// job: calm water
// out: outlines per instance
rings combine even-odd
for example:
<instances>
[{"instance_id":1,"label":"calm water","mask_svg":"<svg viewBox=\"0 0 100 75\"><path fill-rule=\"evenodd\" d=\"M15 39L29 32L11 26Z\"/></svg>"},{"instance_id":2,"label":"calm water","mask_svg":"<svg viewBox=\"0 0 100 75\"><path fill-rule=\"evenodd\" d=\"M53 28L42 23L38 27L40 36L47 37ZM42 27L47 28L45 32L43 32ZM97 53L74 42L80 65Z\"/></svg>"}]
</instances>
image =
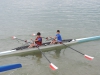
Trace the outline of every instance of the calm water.
<instances>
[{"instance_id":1,"label":"calm water","mask_svg":"<svg viewBox=\"0 0 100 75\"><path fill-rule=\"evenodd\" d=\"M72 38L77 39L75 38L80 38L92 36L96 36L100 35L100 1L98 0L80 0L82 1L76 0L5 0L0 0L0 51L4 51L7 50L12 49L23 44L23 42L18 43L16 40L12 40L10 37L15 36L22 39L29 40L34 37L32 37L32 33L37 33L39 30L42 34L42 36L53 36L56 34L56 30L60 28L63 39ZM27 54L26 56L18 56L8 57L4 58L0 57L0 65L2 65L14 63L20 63L24 66L23 67L19 69L1 73L0 75L47 75L85 75L100 75L100 51L99 49L100 41L95 41L86 43L82 44L74 45L72 47L82 52L95 57L96 58L92 61L85 60L83 56L76 52L75 52L68 48L66 49L50 51L51 52L46 52L45 54L48 58L52 62L57 66L60 68L56 71L52 71L49 67L49 64L47 60L39 53L38 53L34 55Z\"/></svg>"}]
</instances>

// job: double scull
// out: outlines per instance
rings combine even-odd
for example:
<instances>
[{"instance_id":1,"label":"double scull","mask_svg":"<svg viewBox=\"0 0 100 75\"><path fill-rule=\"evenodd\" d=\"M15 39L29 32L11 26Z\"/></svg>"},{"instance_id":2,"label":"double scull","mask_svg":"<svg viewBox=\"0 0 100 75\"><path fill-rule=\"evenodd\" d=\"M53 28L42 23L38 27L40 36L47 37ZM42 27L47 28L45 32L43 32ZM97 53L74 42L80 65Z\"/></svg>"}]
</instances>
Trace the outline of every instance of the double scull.
<instances>
[{"instance_id":1,"label":"double scull","mask_svg":"<svg viewBox=\"0 0 100 75\"><path fill-rule=\"evenodd\" d=\"M75 39L69 39L63 40L63 44L56 44L50 44L50 42L43 43L42 46L38 47L43 51L49 51L54 49L55 48L63 48L66 46L62 45L64 44L68 46L69 45L80 43L88 42L91 41L100 40L100 36L92 36L94 37L90 37ZM39 51L37 47L32 48L28 48L29 45L25 45L27 46L23 46L17 47L13 49L1 52L0 51L0 56L14 55L19 55L27 53L38 52Z\"/></svg>"}]
</instances>

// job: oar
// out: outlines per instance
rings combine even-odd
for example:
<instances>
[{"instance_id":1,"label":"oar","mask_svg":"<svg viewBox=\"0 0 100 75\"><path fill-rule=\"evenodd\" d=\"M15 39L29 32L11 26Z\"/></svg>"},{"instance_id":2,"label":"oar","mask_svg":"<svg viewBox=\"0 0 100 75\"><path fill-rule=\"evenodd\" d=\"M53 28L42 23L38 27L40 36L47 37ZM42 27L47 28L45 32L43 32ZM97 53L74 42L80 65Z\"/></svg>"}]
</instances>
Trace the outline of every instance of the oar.
<instances>
[{"instance_id":1,"label":"oar","mask_svg":"<svg viewBox=\"0 0 100 75\"><path fill-rule=\"evenodd\" d=\"M89 60L93 60L94 58L94 57L87 55L73 48L68 46L63 43L62 42L63 45L79 53L82 55L84 55L85 58ZM51 39L53 39L52 37Z\"/></svg>"},{"instance_id":2,"label":"oar","mask_svg":"<svg viewBox=\"0 0 100 75\"><path fill-rule=\"evenodd\" d=\"M0 66L0 72L2 72L14 69L21 68L23 66L20 64L9 64L11 65L6 65Z\"/></svg>"},{"instance_id":3,"label":"oar","mask_svg":"<svg viewBox=\"0 0 100 75\"><path fill-rule=\"evenodd\" d=\"M45 55L39 47L37 44L36 48L37 47L39 51L40 51L50 64L51 65L49 65L52 70L55 70L59 68L57 67L52 63L50 61ZM33 39L32 41L34 42Z\"/></svg>"},{"instance_id":4,"label":"oar","mask_svg":"<svg viewBox=\"0 0 100 75\"><path fill-rule=\"evenodd\" d=\"M38 49L48 61L50 64L51 65L49 65L52 70L55 70L59 68L57 67L52 63L50 61L45 55L39 47L37 46ZM14 39L16 39L20 40L25 42L25 40L18 39L19 38L14 37ZM32 42L27 42L30 43Z\"/></svg>"},{"instance_id":5,"label":"oar","mask_svg":"<svg viewBox=\"0 0 100 75\"><path fill-rule=\"evenodd\" d=\"M85 57L85 58L89 60L93 60L95 58L93 57L92 57L81 52L73 48L68 46L63 43L62 42L63 45L79 53Z\"/></svg>"},{"instance_id":6,"label":"oar","mask_svg":"<svg viewBox=\"0 0 100 75\"><path fill-rule=\"evenodd\" d=\"M40 50L40 51L43 55L48 61L50 64L51 65L49 65L52 70L55 70L59 68L57 67L52 63L50 61L45 55L39 47L37 45L38 50Z\"/></svg>"},{"instance_id":7,"label":"oar","mask_svg":"<svg viewBox=\"0 0 100 75\"><path fill-rule=\"evenodd\" d=\"M12 39L16 39L27 43L31 43L26 41L28 40L23 40L18 38L14 36L13 35Z\"/></svg>"}]
</instances>

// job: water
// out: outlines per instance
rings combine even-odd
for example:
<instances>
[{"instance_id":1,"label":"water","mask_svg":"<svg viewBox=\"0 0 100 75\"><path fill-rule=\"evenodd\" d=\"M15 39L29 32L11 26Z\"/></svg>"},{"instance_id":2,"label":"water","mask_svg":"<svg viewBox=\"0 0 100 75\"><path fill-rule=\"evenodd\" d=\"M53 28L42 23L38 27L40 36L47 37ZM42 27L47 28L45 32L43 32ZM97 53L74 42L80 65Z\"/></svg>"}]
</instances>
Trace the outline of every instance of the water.
<instances>
[{"instance_id":1,"label":"water","mask_svg":"<svg viewBox=\"0 0 100 75\"><path fill-rule=\"evenodd\" d=\"M82 1L76 0L28 0L10 0L6 1L4 0L0 0L0 51L3 51L7 50L12 49L18 46L19 46L23 45L19 43L15 40L12 40L11 37L14 36L23 39L27 40L26 39L30 40L32 37L33 39L32 35L33 33L37 33L39 31L43 34L41 35L46 37L49 36L54 36L56 32L57 29L60 29L63 37L63 39L72 38L77 39L75 38L80 38L92 36L96 36L100 35L100 8L100 1L98 0L80 0ZM85 75L83 74L90 75L100 75L100 70L99 72L100 67L99 62L100 64L100 58L99 43L100 41L92 41L94 42L90 42L82 44L73 45L72 47L82 52L95 57L96 58L92 61L85 60L83 56L76 52L75 52L68 48L66 49L50 51L51 52L46 52L45 54L52 63L53 63L60 68L56 71L53 71L49 69L49 64L47 60L39 53L37 53L34 55L27 54L26 56L18 56L8 57L4 58L0 57L0 65L2 65L14 63L20 63L24 66L23 67L19 69L1 73L1 75L49 75Z\"/></svg>"}]
</instances>

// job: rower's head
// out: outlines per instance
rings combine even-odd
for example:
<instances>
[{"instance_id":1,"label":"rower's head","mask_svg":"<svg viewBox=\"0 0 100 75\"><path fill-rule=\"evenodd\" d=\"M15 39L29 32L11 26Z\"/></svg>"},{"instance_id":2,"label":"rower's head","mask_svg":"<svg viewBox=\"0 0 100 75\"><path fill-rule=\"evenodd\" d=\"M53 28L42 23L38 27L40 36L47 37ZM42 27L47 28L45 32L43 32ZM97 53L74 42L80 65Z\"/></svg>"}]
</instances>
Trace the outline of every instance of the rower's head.
<instances>
[{"instance_id":1,"label":"rower's head","mask_svg":"<svg viewBox=\"0 0 100 75\"><path fill-rule=\"evenodd\" d=\"M60 30L57 30L57 33L60 33Z\"/></svg>"},{"instance_id":2,"label":"rower's head","mask_svg":"<svg viewBox=\"0 0 100 75\"><path fill-rule=\"evenodd\" d=\"M41 33L39 32L38 31L37 36L41 36Z\"/></svg>"}]
</instances>

